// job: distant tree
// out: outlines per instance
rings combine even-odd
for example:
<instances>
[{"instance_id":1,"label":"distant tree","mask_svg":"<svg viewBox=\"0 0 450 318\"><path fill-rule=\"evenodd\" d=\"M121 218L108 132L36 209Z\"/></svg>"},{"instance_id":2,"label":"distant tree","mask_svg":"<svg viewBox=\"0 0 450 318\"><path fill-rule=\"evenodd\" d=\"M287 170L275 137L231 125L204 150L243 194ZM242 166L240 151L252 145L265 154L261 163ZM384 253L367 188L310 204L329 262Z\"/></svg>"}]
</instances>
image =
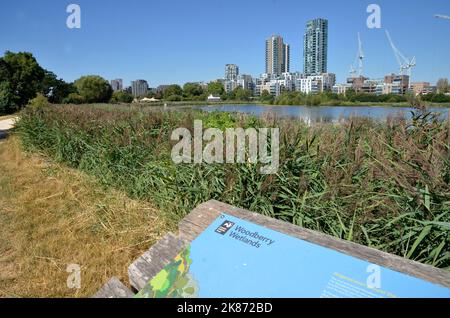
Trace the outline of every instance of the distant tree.
<instances>
[{"instance_id":1,"label":"distant tree","mask_svg":"<svg viewBox=\"0 0 450 318\"><path fill-rule=\"evenodd\" d=\"M322 93L324 101L325 100L339 100L340 98L339 94L334 93L330 91L324 91L326 92Z\"/></svg>"},{"instance_id":2,"label":"distant tree","mask_svg":"<svg viewBox=\"0 0 450 318\"><path fill-rule=\"evenodd\" d=\"M316 106L320 105L321 101L321 97L317 94L308 94L306 97L306 105L311 106Z\"/></svg>"},{"instance_id":3,"label":"distant tree","mask_svg":"<svg viewBox=\"0 0 450 318\"><path fill-rule=\"evenodd\" d=\"M350 88L345 91L345 96L347 100L351 100L356 94L356 90L355 92L354 88Z\"/></svg>"},{"instance_id":4,"label":"distant tree","mask_svg":"<svg viewBox=\"0 0 450 318\"><path fill-rule=\"evenodd\" d=\"M6 80L2 80L1 82L0 80L0 114L13 112L18 109L18 107L15 103L16 96L15 96L10 82ZM4 78L1 75L0 76L0 78Z\"/></svg>"},{"instance_id":5,"label":"distant tree","mask_svg":"<svg viewBox=\"0 0 450 318\"><path fill-rule=\"evenodd\" d=\"M67 96L67 97L63 99L62 103L67 104L82 104L86 102L82 96L80 94L76 93L72 93Z\"/></svg>"},{"instance_id":6,"label":"distant tree","mask_svg":"<svg viewBox=\"0 0 450 318\"><path fill-rule=\"evenodd\" d=\"M93 103L100 102L98 103L108 102L112 95L112 89L108 81L99 76L93 75L88 76L84 76L80 78L74 82L74 86L75 86L79 95L83 98L84 102L89 103Z\"/></svg>"},{"instance_id":7,"label":"distant tree","mask_svg":"<svg viewBox=\"0 0 450 318\"><path fill-rule=\"evenodd\" d=\"M222 99L225 100L235 100L236 98L235 91L233 90L234 91L230 91L227 93L223 93L221 96Z\"/></svg>"},{"instance_id":8,"label":"distant tree","mask_svg":"<svg viewBox=\"0 0 450 318\"><path fill-rule=\"evenodd\" d=\"M35 97L40 88L40 84L45 75L44 69L41 67L31 53L24 52L16 53L7 51L4 56L0 60L0 113L8 113L13 112L26 105L29 100Z\"/></svg>"},{"instance_id":9,"label":"distant tree","mask_svg":"<svg viewBox=\"0 0 450 318\"><path fill-rule=\"evenodd\" d=\"M202 86L197 83L186 83L183 87L184 98L185 97L191 99L195 97L200 96L204 93Z\"/></svg>"},{"instance_id":10,"label":"distant tree","mask_svg":"<svg viewBox=\"0 0 450 318\"><path fill-rule=\"evenodd\" d=\"M216 82L211 82L208 84L207 93L210 94L217 96L223 95L225 90L223 85L221 82L215 81Z\"/></svg>"},{"instance_id":11,"label":"distant tree","mask_svg":"<svg viewBox=\"0 0 450 318\"><path fill-rule=\"evenodd\" d=\"M158 91L153 95L155 96L152 96L149 98L153 97L157 99L163 99L164 97L163 93L162 91Z\"/></svg>"},{"instance_id":12,"label":"distant tree","mask_svg":"<svg viewBox=\"0 0 450 318\"><path fill-rule=\"evenodd\" d=\"M28 102L27 108L29 108L33 110L38 110L49 105L50 105L49 101L46 96L45 97L42 93L38 93L36 97L32 99Z\"/></svg>"},{"instance_id":13,"label":"distant tree","mask_svg":"<svg viewBox=\"0 0 450 318\"><path fill-rule=\"evenodd\" d=\"M182 96L183 94L183 90L179 85L173 84L164 89L163 95L164 99L167 99L172 96Z\"/></svg>"},{"instance_id":14,"label":"distant tree","mask_svg":"<svg viewBox=\"0 0 450 318\"><path fill-rule=\"evenodd\" d=\"M153 91L149 91L146 96L148 98L156 98L155 95L156 97L156 93Z\"/></svg>"},{"instance_id":15,"label":"distant tree","mask_svg":"<svg viewBox=\"0 0 450 318\"><path fill-rule=\"evenodd\" d=\"M261 92L260 101L263 102L271 104L273 103L275 98L266 90L264 90Z\"/></svg>"},{"instance_id":16,"label":"distant tree","mask_svg":"<svg viewBox=\"0 0 450 318\"><path fill-rule=\"evenodd\" d=\"M174 94L172 95L171 95L166 98L164 98L168 101L180 101L182 100L182 96L180 95Z\"/></svg>"},{"instance_id":17,"label":"distant tree","mask_svg":"<svg viewBox=\"0 0 450 318\"><path fill-rule=\"evenodd\" d=\"M117 91L113 93L110 102L113 103L129 103L133 102L133 98L134 99L132 95L124 91Z\"/></svg>"},{"instance_id":18,"label":"distant tree","mask_svg":"<svg viewBox=\"0 0 450 318\"><path fill-rule=\"evenodd\" d=\"M438 93L440 94L432 94L431 96L431 100L429 101L436 103L446 103L450 102L450 96L446 95L442 93Z\"/></svg>"},{"instance_id":19,"label":"distant tree","mask_svg":"<svg viewBox=\"0 0 450 318\"><path fill-rule=\"evenodd\" d=\"M45 70L45 74L44 78L41 83L41 88L40 90L42 94L48 98L49 102L54 103L62 103L64 99L71 93L76 93L77 89L75 87L72 83L66 83L63 79L58 79L56 75L52 72Z\"/></svg>"},{"instance_id":20,"label":"distant tree","mask_svg":"<svg viewBox=\"0 0 450 318\"><path fill-rule=\"evenodd\" d=\"M421 96L422 100L424 101L436 103L443 103L450 102L450 96L440 93L429 93Z\"/></svg>"},{"instance_id":21,"label":"distant tree","mask_svg":"<svg viewBox=\"0 0 450 318\"><path fill-rule=\"evenodd\" d=\"M444 94L448 92L449 88L449 83L447 78L440 78L437 83L437 89L438 93L442 93Z\"/></svg>"},{"instance_id":22,"label":"distant tree","mask_svg":"<svg viewBox=\"0 0 450 318\"><path fill-rule=\"evenodd\" d=\"M235 99L242 101L249 101L252 95L252 94L249 90L245 89L241 88L243 87L239 87L234 90Z\"/></svg>"}]
</instances>

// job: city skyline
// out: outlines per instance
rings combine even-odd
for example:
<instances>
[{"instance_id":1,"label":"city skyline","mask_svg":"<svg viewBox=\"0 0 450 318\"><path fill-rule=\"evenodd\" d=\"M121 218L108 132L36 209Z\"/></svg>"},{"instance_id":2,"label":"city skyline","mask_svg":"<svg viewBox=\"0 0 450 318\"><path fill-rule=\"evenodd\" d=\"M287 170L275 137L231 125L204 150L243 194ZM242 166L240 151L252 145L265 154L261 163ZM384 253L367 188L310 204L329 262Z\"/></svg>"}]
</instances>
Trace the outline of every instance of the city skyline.
<instances>
[{"instance_id":1,"label":"city skyline","mask_svg":"<svg viewBox=\"0 0 450 318\"><path fill-rule=\"evenodd\" d=\"M382 29L368 29L366 25L368 1L348 1L346 7L328 0L317 6L305 1L267 1L256 9L252 3L240 4L232 19L227 15L235 6L218 1L213 7L201 1L186 3L178 0L163 4L155 2L150 4L138 1L128 4L117 3L112 7L101 1L96 2L78 1L82 9L82 28L78 30L68 30L65 25L67 3L46 0L39 3L4 3L0 15L0 51L31 51L45 68L53 70L57 75L67 81L72 81L84 74L97 74L108 79L122 78L124 84L140 78L146 79L152 88L162 84L207 81L222 77L224 64L234 63L240 66L242 73L257 76L264 72L264 40L272 34L280 34L290 46L291 64L290 71L303 71L303 35L307 21L319 17L329 20L328 72L337 73L337 82L345 82L350 66L353 62L357 48L356 34L360 31L365 50L365 77L380 78L387 74L397 72L397 63L384 33L388 29L400 50L408 56L417 56L417 66L414 70L412 81L426 81L434 83L441 77L450 77L450 66L447 57L450 51L450 44L445 40L450 28L448 20L436 19L433 14L450 12L450 4L434 0L423 3L416 1L406 6L385 1L377 1L382 10ZM282 17L274 17L263 24L255 24L280 8L285 10ZM168 21L154 12L164 12L172 6L176 8ZM225 19L225 15L230 27L226 32L217 30L216 25ZM172 19L179 21L183 28L170 26ZM247 19L243 30L243 18Z\"/></svg>"}]
</instances>

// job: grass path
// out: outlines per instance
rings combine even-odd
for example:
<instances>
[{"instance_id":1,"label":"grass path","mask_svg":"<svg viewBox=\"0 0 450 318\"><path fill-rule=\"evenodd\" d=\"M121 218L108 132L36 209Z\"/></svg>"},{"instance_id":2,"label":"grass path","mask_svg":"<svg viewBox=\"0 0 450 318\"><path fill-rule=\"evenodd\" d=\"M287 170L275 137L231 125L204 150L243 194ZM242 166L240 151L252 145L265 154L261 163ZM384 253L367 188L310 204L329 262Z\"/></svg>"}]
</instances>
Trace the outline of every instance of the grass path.
<instances>
[{"instance_id":1,"label":"grass path","mask_svg":"<svg viewBox=\"0 0 450 318\"><path fill-rule=\"evenodd\" d=\"M34 155L25 155L22 151L19 139L14 135L0 143L0 297L90 297L112 276L117 276L127 283L127 267L136 257L147 249L169 230L174 230L175 226L168 221L149 203L130 199L121 192L103 189L92 179L77 171L52 163L46 162L45 158ZM68 289L66 282L69 275L66 271L68 264L79 264L81 268L81 290Z\"/></svg>"}]
</instances>

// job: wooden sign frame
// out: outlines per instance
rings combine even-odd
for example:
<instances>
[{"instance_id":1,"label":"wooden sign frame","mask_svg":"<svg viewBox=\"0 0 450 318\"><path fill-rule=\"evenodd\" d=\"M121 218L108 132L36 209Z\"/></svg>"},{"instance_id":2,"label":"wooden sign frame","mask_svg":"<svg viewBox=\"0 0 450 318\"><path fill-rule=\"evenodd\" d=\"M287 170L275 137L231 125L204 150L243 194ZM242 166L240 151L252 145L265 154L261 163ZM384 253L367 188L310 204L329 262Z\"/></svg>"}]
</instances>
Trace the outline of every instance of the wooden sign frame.
<instances>
[{"instance_id":1,"label":"wooden sign frame","mask_svg":"<svg viewBox=\"0 0 450 318\"><path fill-rule=\"evenodd\" d=\"M332 249L357 258L442 286L450 289L450 273L440 269L371 248L314 231L243 209L232 206L215 200L211 200L198 206L179 223L179 235L170 233L165 236L139 258L129 266L128 271L130 284L136 292L142 289L146 283L164 268L177 255L223 213L254 223L308 242ZM99 298L124 297L131 297L135 294L114 277L94 296Z\"/></svg>"}]
</instances>

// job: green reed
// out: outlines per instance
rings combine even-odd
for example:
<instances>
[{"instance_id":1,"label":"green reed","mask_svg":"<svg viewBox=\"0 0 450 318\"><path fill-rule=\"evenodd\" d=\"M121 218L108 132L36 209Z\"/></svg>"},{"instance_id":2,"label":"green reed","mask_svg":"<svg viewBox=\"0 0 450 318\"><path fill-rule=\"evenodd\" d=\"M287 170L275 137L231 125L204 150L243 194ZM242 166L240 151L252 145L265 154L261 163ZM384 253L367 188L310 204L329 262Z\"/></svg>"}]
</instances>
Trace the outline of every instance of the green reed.
<instances>
[{"instance_id":1,"label":"green reed","mask_svg":"<svg viewBox=\"0 0 450 318\"><path fill-rule=\"evenodd\" d=\"M399 118L382 123L356 118L342 124L308 127L299 121L266 116L260 119L236 114L148 110L94 106L51 106L36 110L25 110L18 125L18 131L27 149L42 152L58 161L97 177L104 185L123 190L131 197L150 201L175 222L199 204L212 198L337 237L362 244L438 267L450 270L450 153L449 140L450 122L439 120L430 113L416 112L411 123ZM276 175L261 175L257 164L173 164L170 155L172 145L170 135L174 128L185 127L192 130L194 119L202 119L205 127L280 127L280 167Z\"/></svg>"}]
</instances>

